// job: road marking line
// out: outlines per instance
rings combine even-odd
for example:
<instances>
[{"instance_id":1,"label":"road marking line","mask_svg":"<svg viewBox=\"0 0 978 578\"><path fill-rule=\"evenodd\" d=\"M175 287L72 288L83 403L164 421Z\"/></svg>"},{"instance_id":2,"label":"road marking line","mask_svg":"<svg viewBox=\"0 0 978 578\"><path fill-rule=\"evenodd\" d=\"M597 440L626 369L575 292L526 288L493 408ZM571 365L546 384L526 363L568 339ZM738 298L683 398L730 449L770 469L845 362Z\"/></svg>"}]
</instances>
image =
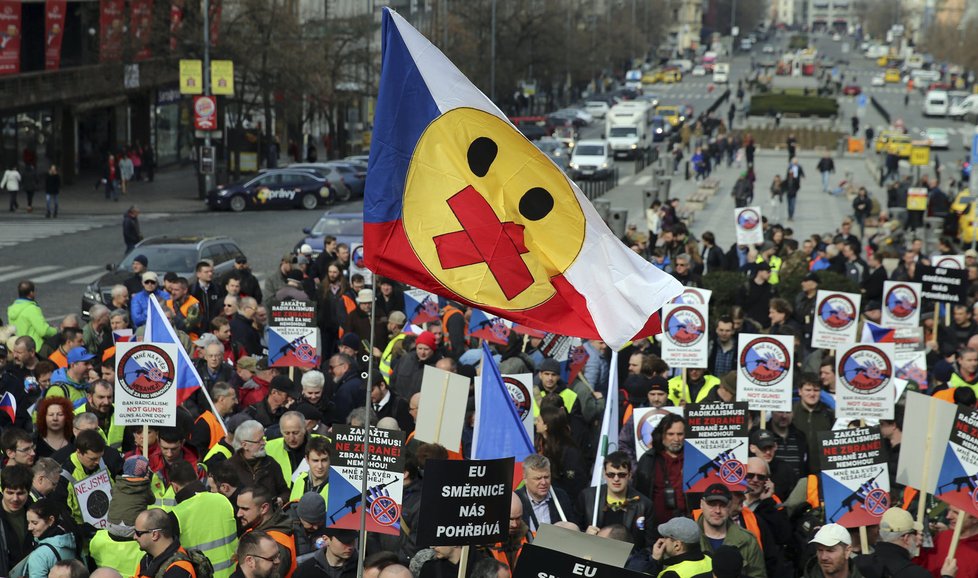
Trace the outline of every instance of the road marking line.
<instances>
[{"instance_id":1,"label":"road marking line","mask_svg":"<svg viewBox=\"0 0 978 578\"><path fill-rule=\"evenodd\" d=\"M36 283L44 283L88 273L100 269L100 267L91 265L87 265L69 269L63 270L31 279Z\"/></svg>"},{"instance_id":2,"label":"road marking line","mask_svg":"<svg viewBox=\"0 0 978 578\"><path fill-rule=\"evenodd\" d=\"M103 270L87 275L69 281L70 284L83 285L87 285L94 282L103 276L106 270Z\"/></svg>"},{"instance_id":3,"label":"road marking line","mask_svg":"<svg viewBox=\"0 0 978 578\"><path fill-rule=\"evenodd\" d=\"M640 186L644 185L648 183L652 180L652 175L644 175L637 178L634 184Z\"/></svg>"},{"instance_id":4,"label":"road marking line","mask_svg":"<svg viewBox=\"0 0 978 578\"><path fill-rule=\"evenodd\" d=\"M25 279L30 279L31 276L40 273L45 273L59 268L57 267L59 266L48 265L32 268L22 269L13 273L11 273L0 275L0 282L7 281L18 278Z\"/></svg>"}]
</instances>

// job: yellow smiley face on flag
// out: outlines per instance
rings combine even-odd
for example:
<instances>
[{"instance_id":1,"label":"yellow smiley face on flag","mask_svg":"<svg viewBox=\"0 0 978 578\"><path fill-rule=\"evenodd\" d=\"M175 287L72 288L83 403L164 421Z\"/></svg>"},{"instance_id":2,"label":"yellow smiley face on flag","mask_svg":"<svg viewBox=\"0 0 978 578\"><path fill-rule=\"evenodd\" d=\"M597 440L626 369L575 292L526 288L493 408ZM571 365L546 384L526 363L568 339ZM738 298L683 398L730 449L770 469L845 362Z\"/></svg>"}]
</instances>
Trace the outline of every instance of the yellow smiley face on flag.
<instances>
[{"instance_id":1,"label":"yellow smiley face on flag","mask_svg":"<svg viewBox=\"0 0 978 578\"><path fill-rule=\"evenodd\" d=\"M448 289L472 303L508 310L527 310L546 302L557 292L550 279L564 273L577 257L585 239L585 219L581 206L566 177L546 155L526 140L514 127L493 114L471 108L457 108L439 116L426 128L414 151L403 192L403 221L409 244L434 277Z\"/></svg>"}]
</instances>

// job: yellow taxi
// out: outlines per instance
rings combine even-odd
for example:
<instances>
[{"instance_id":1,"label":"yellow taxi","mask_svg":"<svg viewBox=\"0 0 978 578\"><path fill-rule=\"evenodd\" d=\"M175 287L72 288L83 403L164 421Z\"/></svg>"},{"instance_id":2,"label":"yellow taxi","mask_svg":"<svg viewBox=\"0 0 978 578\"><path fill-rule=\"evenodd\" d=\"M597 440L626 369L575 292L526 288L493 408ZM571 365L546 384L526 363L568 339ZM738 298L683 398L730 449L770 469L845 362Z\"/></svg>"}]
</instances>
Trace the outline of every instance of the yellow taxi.
<instances>
[{"instance_id":1,"label":"yellow taxi","mask_svg":"<svg viewBox=\"0 0 978 578\"><path fill-rule=\"evenodd\" d=\"M644 73L640 81L644 84L654 84L660 82L661 76L661 70L652 70Z\"/></svg>"},{"instance_id":2,"label":"yellow taxi","mask_svg":"<svg viewBox=\"0 0 978 578\"><path fill-rule=\"evenodd\" d=\"M906 135L894 135L887 144L886 150L887 154L896 154L899 158L910 159L912 148L912 139Z\"/></svg>"},{"instance_id":3,"label":"yellow taxi","mask_svg":"<svg viewBox=\"0 0 978 578\"><path fill-rule=\"evenodd\" d=\"M671 126L675 127L679 125L681 121L681 115L679 106L665 105L656 106L656 115L663 117Z\"/></svg>"},{"instance_id":4,"label":"yellow taxi","mask_svg":"<svg viewBox=\"0 0 978 578\"><path fill-rule=\"evenodd\" d=\"M884 79L885 83L901 83L901 77L900 70L896 68L889 68L885 70Z\"/></svg>"},{"instance_id":5,"label":"yellow taxi","mask_svg":"<svg viewBox=\"0 0 978 578\"><path fill-rule=\"evenodd\" d=\"M959 214L958 223L958 237L961 242L970 242L975 239L976 232L978 229L975 225L976 218L975 211L975 204L971 202L969 189L965 189L957 194L952 203L951 207L951 211Z\"/></svg>"},{"instance_id":6,"label":"yellow taxi","mask_svg":"<svg viewBox=\"0 0 978 578\"><path fill-rule=\"evenodd\" d=\"M901 132L893 130L884 130L879 133L874 142L874 149L876 153L884 152L888 143L892 137L903 134Z\"/></svg>"},{"instance_id":7,"label":"yellow taxi","mask_svg":"<svg viewBox=\"0 0 978 578\"><path fill-rule=\"evenodd\" d=\"M888 64L888 57L886 56L881 56L876 61L878 66L881 67L886 67Z\"/></svg>"},{"instance_id":8,"label":"yellow taxi","mask_svg":"<svg viewBox=\"0 0 978 578\"><path fill-rule=\"evenodd\" d=\"M661 76L661 82L668 84L674 83L681 82L682 78L682 72L677 68L670 68L662 71Z\"/></svg>"}]
</instances>

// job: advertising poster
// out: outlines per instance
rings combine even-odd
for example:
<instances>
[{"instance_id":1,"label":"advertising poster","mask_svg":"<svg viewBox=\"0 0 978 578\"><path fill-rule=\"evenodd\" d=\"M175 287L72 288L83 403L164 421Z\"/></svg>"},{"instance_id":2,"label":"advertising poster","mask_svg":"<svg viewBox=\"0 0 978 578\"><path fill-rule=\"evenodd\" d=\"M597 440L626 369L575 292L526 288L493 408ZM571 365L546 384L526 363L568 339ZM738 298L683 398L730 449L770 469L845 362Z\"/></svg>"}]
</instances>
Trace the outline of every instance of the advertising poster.
<instances>
[{"instance_id":1,"label":"advertising poster","mask_svg":"<svg viewBox=\"0 0 978 578\"><path fill-rule=\"evenodd\" d=\"M191 60L181 59L179 62L179 72L180 94L200 95L203 91L203 81L202 62L199 60Z\"/></svg>"},{"instance_id":2,"label":"advertising poster","mask_svg":"<svg viewBox=\"0 0 978 578\"><path fill-rule=\"evenodd\" d=\"M196 130L211 131L218 129L218 112L216 98L213 96L205 95L203 96L195 96L193 99L194 121L194 127Z\"/></svg>"},{"instance_id":3,"label":"advertising poster","mask_svg":"<svg viewBox=\"0 0 978 578\"><path fill-rule=\"evenodd\" d=\"M475 545L493 544L503 540L508 536L509 516L513 486L514 459L510 457L492 460L427 460L425 467L425 482L422 488L419 528L415 529L418 543L434 546Z\"/></svg>"},{"instance_id":4,"label":"advertising poster","mask_svg":"<svg viewBox=\"0 0 978 578\"><path fill-rule=\"evenodd\" d=\"M119 425L143 425L176 426L177 400L177 345L170 343L136 342L118 342L116 346L116 378L114 396L115 413L114 418Z\"/></svg>"},{"instance_id":5,"label":"advertising poster","mask_svg":"<svg viewBox=\"0 0 978 578\"><path fill-rule=\"evenodd\" d=\"M131 20L130 28L131 38L131 48L134 61L143 61L152 57L152 33L153 11L153 0L130 0Z\"/></svg>"},{"instance_id":6,"label":"advertising poster","mask_svg":"<svg viewBox=\"0 0 978 578\"><path fill-rule=\"evenodd\" d=\"M403 453L404 433L400 431L370 428L366 527L367 531L395 535L400 535L400 518L403 490L404 457ZM360 521L359 510L362 502L363 446L364 434L362 428L356 428L346 425L334 424L333 430L334 450L330 469L326 527L358 530Z\"/></svg>"},{"instance_id":7,"label":"advertising poster","mask_svg":"<svg viewBox=\"0 0 978 578\"><path fill-rule=\"evenodd\" d=\"M670 367L687 368L705 368L708 364L708 340L709 330L707 305L665 304L661 310L662 328L661 357Z\"/></svg>"},{"instance_id":8,"label":"advertising poster","mask_svg":"<svg viewBox=\"0 0 978 578\"><path fill-rule=\"evenodd\" d=\"M914 327L919 326L921 283L894 281L884 281L884 295L881 320L881 325L892 328L905 327Z\"/></svg>"},{"instance_id":9,"label":"advertising poster","mask_svg":"<svg viewBox=\"0 0 978 578\"><path fill-rule=\"evenodd\" d=\"M229 60L211 60L211 91L213 95L233 96L234 92L234 72L233 61Z\"/></svg>"},{"instance_id":10,"label":"advertising poster","mask_svg":"<svg viewBox=\"0 0 978 578\"><path fill-rule=\"evenodd\" d=\"M816 317L813 327L812 340L811 344L813 348L836 349L844 347L856 341L856 334L860 309L861 295L848 293L818 290L816 300Z\"/></svg>"},{"instance_id":11,"label":"advertising poster","mask_svg":"<svg viewBox=\"0 0 978 578\"><path fill-rule=\"evenodd\" d=\"M794 345L792 336L748 334L740 334L738 338L739 348L737 378L737 401L747 402L751 410L790 411L793 382L793 365L791 357Z\"/></svg>"},{"instance_id":12,"label":"advertising poster","mask_svg":"<svg viewBox=\"0 0 978 578\"><path fill-rule=\"evenodd\" d=\"M112 62L121 60L123 48L126 23L124 15L125 0L100 0L100 46L99 57L101 62Z\"/></svg>"},{"instance_id":13,"label":"advertising poster","mask_svg":"<svg viewBox=\"0 0 978 578\"><path fill-rule=\"evenodd\" d=\"M888 343L879 344L853 344L848 348L837 352L836 414L838 419L849 420L893 420L895 399L895 383L893 362L893 345Z\"/></svg>"},{"instance_id":14,"label":"advertising poster","mask_svg":"<svg viewBox=\"0 0 978 578\"><path fill-rule=\"evenodd\" d=\"M713 483L723 483L734 491L744 491L749 450L747 442L747 403L715 403L711 404L689 404L685 406L687 425L685 441L683 471L685 492L702 492Z\"/></svg>"},{"instance_id":15,"label":"advertising poster","mask_svg":"<svg viewBox=\"0 0 978 578\"><path fill-rule=\"evenodd\" d=\"M749 245L764 243L762 223L762 216L760 207L744 207L735 209L734 214L736 233L736 240L738 245Z\"/></svg>"},{"instance_id":16,"label":"advertising poster","mask_svg":"<svg viewBox=\"0 0 978 578\"><path fill-rule=\"evenodd\" d=\"M0 0L0 76L5 75L16 74L20 73L20 52L22 32L21 11L21 2L17 0Z\"/></svg>"},{"instance_id":17,"label":"advertising poster","mask_svg":"<svg viewBox=\"0 0 978 578\"><path fill-rule=\"evenodd\" d=\"M64 32L66 8L67 0L46 0L45 5L45 70L56 70L60 69L61 49Z\"/></svg>"},{"instance_id":18,"label":"advertising poster","mask_svg":"<svg viewBox=\"0 0 978 578\"><path fill-rule=\"evenodd\" d=\"M837 523L848 528L879 524L882 515L890 507L888 466L879 427L846 429L818 433L822 449L821 460L821 483L825 508L826 523Z\"/></svg>"},{"instance_id":19,"label":"advertising poster","mask_svg":"<svg viewBox=\"0 0 978 578\"><path fill-rule=\"evenodd\" d=\"M665 416L671 413L679 416L683 416L683 408L675 406L666 406L659 408L635 408L633 412L633 424L635 440L636 461L647 451L652 450L652 433Z\"/></svg>"}]
</instances>

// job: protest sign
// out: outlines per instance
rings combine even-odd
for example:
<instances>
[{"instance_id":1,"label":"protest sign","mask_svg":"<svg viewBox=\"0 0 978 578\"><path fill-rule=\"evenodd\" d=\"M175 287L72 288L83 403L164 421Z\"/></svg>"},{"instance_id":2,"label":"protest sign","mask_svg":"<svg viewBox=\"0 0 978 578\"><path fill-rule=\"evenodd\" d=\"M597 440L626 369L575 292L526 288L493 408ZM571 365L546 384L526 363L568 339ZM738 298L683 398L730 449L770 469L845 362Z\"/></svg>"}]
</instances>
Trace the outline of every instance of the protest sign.
<instances>
[{"instance_id":1,"label":"protest sign","mask_svg":"<svg viewBox=\"0 0 978 578\"><path fill-rule=\"evenodd\" d=\"M926 354L923 331L923 327L904 327L892 329L883 327L870 321L864 321L861 343L892 343L894 348L893 361L895 368L896 388L895 399L899 400L902 393L909 383L915 383L920 390L925 390L929 387L926 359Z\"/></svg>"},{"instance_id":2,"label":"protest sign","mask_svg":"<svg viewBox=\"0 0 978 578\"><path fill-rule=\"evenodd\" d=\"M683 465L685 492L702 492L713 483L723 483L733 490L741 491L745 489L746 466L749 455L747 440L747 403L716 403L712 404L686 404L685 409L687 422Z\"/></svg>"},{"instance_id":3,"label":"protest sign","mask_svg":"<svg viewBox=\"0 0 978 578\"><path fill-rule=\"evenodd\" d=\"M359 274L363 276L365 285L373 286L373 273L366 267L364 253L364 246L362 242L355 242L350 244L350 258L349 271L350 275Z\"/></svg>"},{"instance_id":4,"label":"protest sign","mask_svg":"<svg viewBox=\"0 0 978 578\"><path fill-rule=\"evenodd\" d=\"M971 516L978 516L978 413L974 410L964 410L959 407L952 425L934 495L943 501L963 511ZM937 439L935 447L939 447L943 439Z\"/></svg>"},{"instance_id":5,"label":"protest sign","mask_svg":"<svg viewBox=\"0 0 978 578\"><path fill-rule=\"evenodd\" d=\"M892 328L903 327L914 327L919 325L921 283L885 281L883 294L884 298L881 310L881 325Z\"/></svg>"},{"instance_id":6,"label":"protest sign","mask_svg":"<svg viewBox=\"0 0 978 578\"><path fill-rule=\"evenodd\" d=\"M820 479L823 493L826 523L837 523L848 528L879 524L881 516L890 506L888 467L881 436L878 427L846 429L818 433L821 448L820 461L822 470Z\"/></svg>"},{"instance_id":7,"label":"protest sign","mask_svg":"<svg viewBox=\"0 0 978 578\"><path fill-rule=\"evenodd\" d=\"M940 254L931 256L931 266L933 267L951 269L965 269L965 260L963 255L938 255Z\"/></svg>"},{"instance_id":8,"label":"protest sign","mask_svg":"<svg viewBox=\"0 0 978 578\"><path fill-rule=\"evenodd\" d=\"M907 204L906 208L910 211L926 211L927 209L928 190L924 187L912 187L908 189L907 196Z\"/></svg>"},{"instance_id":9,"label":"protest sign","mask_svg":"<svg viewBox=\"0 0 978 578\"><path fill-rule=\"evenodd\" d=\"M920 296L924 299L939 302L958 304L964 304L967 299L967 290L968 286L967 271L962 268L954 268L934 267L917 264L917 272L922 282Z\"/></svg>"},{"instance_id":10,"label":"protest sign","mask_svg":"<svg viewBox=\"0 0 978 578\"><path fill-rule=\"evenodd\" d=\"M522 548L514 570L512 574L514 578L647 578L649 574L644 574L624 568L624 564L614 565L606 564L587 558L578 557L567 553L531 544L525 544Z\"/></svg>"},{"instance_id":11,"label":"protest sign","mask_svg":"<svg viewBox=\"0 0 978 578\"><path fill-rule=\"evenodd\" d=\"M878 344L853 344L848 348L839 352L836 369L836 415L841 419L860 419L889 420L893 419L893 408L895 401L895 387L894 370L892 362L893 352L893 345L888 342Z\"/></svg>"},{"instance_id":12,"label":"protest sign","mask_svg":"<svg viewBox=\"0 0 978 578\"><path fill-rule=\"evenodd\" d=\"M464 461L442 460L428 460L425 465L425 482L422 489L419 527L415 529L418 543L431 546L478 545L493 544L507 538L513 484L514 458L503 458L493 460L474 460Z\"/></svg>"},{"instance_id":13,"label":"protest sign","mask_svg":"<svg viewBox=\"0 0 978 578\"><path fill-rule=\"evenodd\" d=\"M835 349L843 347L856 341L856 333L860 308L861 295L823 290L818 290L816 301L816 318L814 323L811 344L813 348Z\"/></svg>"},{"instance_id":14,"label":"protest sign","mask_svg":"<svg viewBox=\"0 0 978 578\"><path fill-rule=\"evenodd\" d=\"M543 548L583 558L589 560L622 568L628 560L632 547L630 543L617 540L613 540L550 524L542 524L538 529L532 543L534 547Z\"/></svg>"},{"instance_id":15,"label":"protest sign","mask_svg":"<svg viewBox=\"0 0 978 578\"><path fill-rule=\"evenodd\" d=\"M764 239L763 234L761 211L760 207L745 207L736 209L734 215L736 231L736 241L738 245L750 245L763 243Z\"/></svg>"},{"instance_id":16,"label":"protest sign","mask_svg":"<svg viewBox=\"0 0 978 578\"><path fill-rule=\"evenodd\" d=\"M675 406L666 406L659 408L636 408L633 412L633 427L635 438L635 449L636 461L647 451L652 450L652 433L661 420L670 413L681 416L683 415L683 408Z\"/></svg>"},{"instance_id":17,"label":"protest sign","mask_svg":"<svg viewBox=\"0 0 978 578\"><path fill-rule=\"evenodd\" d=\"M269 367L295 367L315 369L320 366L320 355L319 328L289 327L275 327L269 326L267 330L268 358Z\"/></svg>"},{"instance_id":18,"label":"protest sign","mask_svg":"<svg viewBox=\"0 0 978 578\"><path fill-rule=\"evenodd\" d=\"M495 343L501 345L507 345L512 326L512 322L492 314L480 310L472 307L469 324L469 336L485 340L491 343Z\"/></svg>"},{"instance_id":19,"label":"protest sign","mask_svg":"<svg viewBox=\"0 0 978 578\"><path fill-rule=\"evenodd\" d=\"M687 368L705 368L708 363L708 305L665 304L661 310L662 328L661 357L670 367Z\"/></svg>"},{"instance_id":20,"label":"protest sign","mask_svg":"<svg viewBox=\"0 0 978 578\"><path fill-rule=\"evenodd\" d=\"M708 305L712 294L712 290L693 287L685 287L682 293L671 302L678 304L701 305Z\"/></svg>"},{"instance_id":21,"label":"protest sign","mask_svg":"<svg viewBox=\"0 0 978 578\"><path fill-rule=\"evenodd\" d=\"M559 362L567 361L570 349L572 345L572 338L551 333L546 335L542 341L539 350L544 356L552 358Z\"/></svg>"},{"instance_id":22,"label":"protest sign","mask_svg":"<svg viewBox=\"0 0 978 578\"><path fill-rule=\"evenodd\" d=\"M793 366L791 358L794 345L792 336L740 334L738 339L739 347L737 379L737 401L747 402L752 410L790 411L793 380Z\"/></svg>"},{"instance_id":23,"label":"protest sign","mask_svg":"<svg viewBox=\"0 0 978 578\"><path fill-rule=\"evenodd\" d=\"M436 443L453 450L460 446L465 412L469 391L469 378L429 366L425 366L421 386L421 397L415 431L415 439L431 443Z\"/></svg>"},{"instance_id":24,"label":"protest sign","mask_svg":"<svg viewBox=\"0 0 978 578\"><path fill-rule=\"evenodd\" d=\"M115 408L114 419L118 425L143 425L172 426L176 425L177 402L176 363L178 353L176 344L144 342L118 342L116 346L115 386L114 391Z\"/></svg>"},{"instance_id":25,"label":"protest sign","mask_svg":"<svg viewBox=\"0 0 978 578\"><path fill-rule=\"evenodd\" d=\"M905 408L905 416L912 416L912 419L904 419L902 427L902 439L896 475L896 483L912 487L924 492L933 494L937 484L945 452L938 449L946 446L951 430L956 418L956 405L917 392L907 392Z\"/></svg>"},{"instance_id":26,"label":"protest sign","mask_svg":"<svg viewBox=\"0 0 978 578\"><path fill-rule=\"evenodd\" d=\"M409 324L421 326L428 322L440 319L439 312L439 299L436 294L420 289L416 289L412 288L404 292L405 312Z\"/></svg>"},{"instance_id":27,"label":"protest sign","mask_svg":"<svg viewBox=\"0 0 978 578\"><path fill-rule=\"evenodd\" d=\"M367 531L396 535L400 535L400 518L403 490L404 457L403 453L404 433L397 430L385 430L371 427L368 454L367 506L366 527ZM329 490L327 505L327 527L342 529L359 529L360 518L358 510L362 504L363 448L364 433L362 428L355 428L347 425L333 424L334 450L330 465Z\"/></svg>"},{"instance_id":28,"label":"protest sign","mask_svg":"<svg viewBox=\"0 0 978 578\"><path fill-rule=\"evenodd\" d=\"M316 302L309 300L287 299L273 302L269 311L269 326L284 327L299 327L312 328L317 327Z\"/></svg>"},{"instance_id":29,"label":"protest sign","mask_svg":"<svg viewBox=\"0 0 978 578\"><path fill-rule=\"evenodd\" d=\"M535 437L534 419L539 412L534 410L535 402L533 395L533 373L501 375L503 382L516 408L517 414L522 422L530 439ZM475 399L482 399L482 375L475 377Z\"/></svg>"},{"instance_id":30,"label":"protest sign","mask_svg":"<svg viewBox=\"0 0 978 578\"><path fill-rule=\"evenodd\" d=\"M107 528L108 523L107 516L111 499L111 479L107 469L99 469L95 474L73 483L73 489L84 521L99 529Z\"/></svg>"}]
</instances>

